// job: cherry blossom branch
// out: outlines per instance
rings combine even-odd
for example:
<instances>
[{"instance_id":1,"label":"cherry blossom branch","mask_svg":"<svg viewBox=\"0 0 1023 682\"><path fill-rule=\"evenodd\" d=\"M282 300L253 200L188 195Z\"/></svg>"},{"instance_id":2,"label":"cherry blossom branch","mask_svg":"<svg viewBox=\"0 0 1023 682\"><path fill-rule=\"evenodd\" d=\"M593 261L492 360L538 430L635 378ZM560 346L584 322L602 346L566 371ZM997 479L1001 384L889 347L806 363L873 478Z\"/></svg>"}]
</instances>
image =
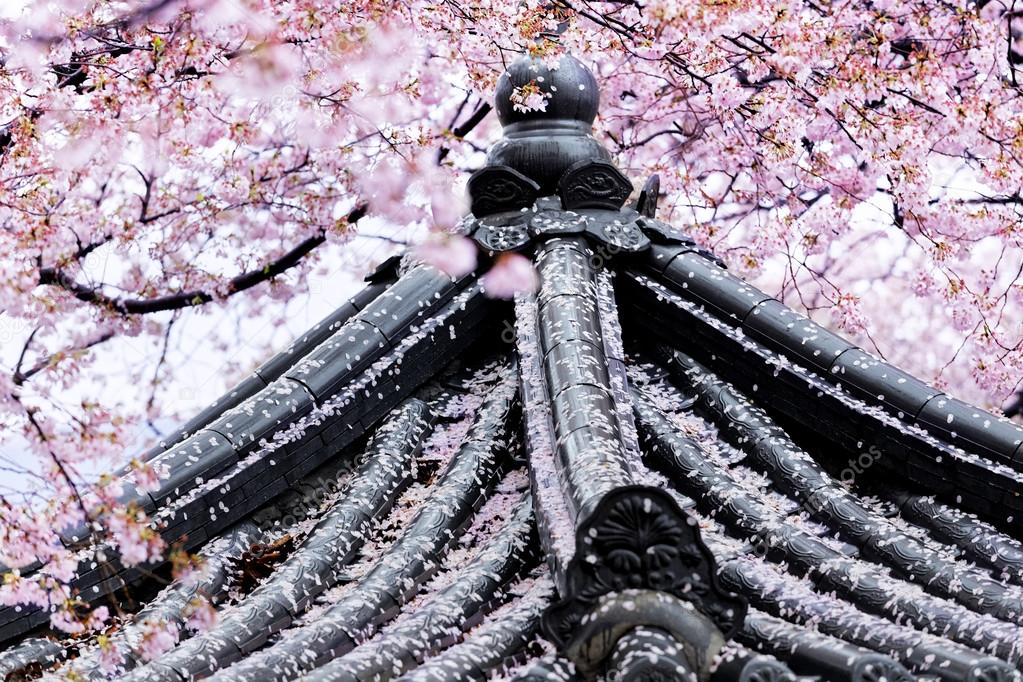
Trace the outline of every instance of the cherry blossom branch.
<instances>
[{"instance_id":1,"label":"cherry blossom branch","mask_svg":"<svg viewBox=\"0 0 1023 682\"><path fill-rule=\"evenodd\" d=\"M171 333L177 318L173 317L167 324L164 331L161 347L161 352L155 368L151 382L151 390L148 398L146 402L146 421L153 432L159 435L160 431L156 426L152 419L152 411L156 402L157 389L160 378L160 373L165 363L170 345L170 341Z\"/></svg>"},{"instance_id":2,"label":"cherry blossom branch","mask_svg":"<svg viewBox=\"0 0 1023 682\"><path fill-rule=\"evenodd\" d=\"M13 374L13 382L16 386L20 386L37 374L47 368L53 366L56 362L94 347L114 338L115 334L111 332L106 332L86 343L50 354L46 358L35 363L32 367L25 371L21 370L24 355L37 329L32 334L23 349L22 354Z\"/></svg>"},{"instance_id":3,"label":"cherry blossom branch","mask_svg":"<svg viewBox=\"0 0 1023 682\"><path fill-rule=\"evenodd\" d=\"M52 461L59 472L63 481L72 490L72 496L89 528L90 534L94 532L90 522L91 516L86 508L84 499L80 493L78 485L72 477L65 464L49 444L51 440L36 417L37 408L24 405L19 396L11 396L21 407L29 422Z\"/></svg>"},{"instance_id":4,"label":"cherry blossom branch","mask_svg":"<svg viewBox=\"0 0 1023 682\"><path fill-rule=\"evenodd\" d=\"M39 269L39 284L57 286L67 291L80 301L91 303L120 314L129 315L141 315L198 306L216 300L215 295L203 290L193 290L145 299L115 298L102 293L99 288L80 284L64 271L53 266ZM261 268L237 275L228 281L226 297L245 291L257 285L271 280L297 265L311 252L326 241L326 235L322 233L304 240L281 257ZM346 218L350 226L366 215L367 207L363 203L351 211Z\"/></svg>"},{"instance_id":5,"label":"cherry blossom branch","mask_svg":"<svg viewBox=\"0 0 1023 682\"><path fill-rule=\"evenodd\" d=\"M485 102L480 105L466 121L460 125L453 128L450 133L451 137L457 140L460 140L465 137L481 123L493 108L489 102ZM450 147L446 146L442 146L438 151L437 158L438 165L443 162L450 152Z\"/></svg>"}]
</instances>

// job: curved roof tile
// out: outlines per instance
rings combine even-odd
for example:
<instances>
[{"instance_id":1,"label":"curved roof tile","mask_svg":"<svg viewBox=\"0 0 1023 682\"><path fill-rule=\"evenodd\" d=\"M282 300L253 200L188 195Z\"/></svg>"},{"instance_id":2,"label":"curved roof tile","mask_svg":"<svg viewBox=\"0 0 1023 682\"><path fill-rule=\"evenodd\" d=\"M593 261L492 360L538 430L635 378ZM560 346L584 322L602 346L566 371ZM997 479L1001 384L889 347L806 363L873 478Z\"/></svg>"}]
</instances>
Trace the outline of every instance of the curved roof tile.
<instances>
[{"instance_id":1,"label":"curved roof tile","mask_svg":"<svg viewBox=\"0 0 1023 682\"><path fill-rule=\"evenodd\" d=\"M59 642L43 629L47 612L0 609L0 672L143 680L446 679L574 680L578 679L825 680L1013 680L1023 663L1023 427L961 403L868 354L729 273L716 258L656 216L658 182L649 180L634 207L622 206L631 185L589 133L593 78L574 60L556 79L573 101L555 99L550 114L508 118L507 138L470 182L474 211L457 228L490 253L516 249L535 259L540 289L509 304L486 298L475 273L455 281L407 257L376 274L366 289L147 454L168 464L171 473L159 491L132 499L153 513L165 538L202 552L206 566L192 579L157 589L147 567L127 568L84 527L66 534L83 558L74 588L91 604L122 599L125 587L151 596L104 641ZM153 620L174 626L179 642L153 660L143 660L138 641ZM218 609L217 621L203 633L180 627L200 594ZM529 60L515 66L503 87L541 71ZM124 660L112 673L99 664L112 645Z\"/></svg>"}]
</instances>

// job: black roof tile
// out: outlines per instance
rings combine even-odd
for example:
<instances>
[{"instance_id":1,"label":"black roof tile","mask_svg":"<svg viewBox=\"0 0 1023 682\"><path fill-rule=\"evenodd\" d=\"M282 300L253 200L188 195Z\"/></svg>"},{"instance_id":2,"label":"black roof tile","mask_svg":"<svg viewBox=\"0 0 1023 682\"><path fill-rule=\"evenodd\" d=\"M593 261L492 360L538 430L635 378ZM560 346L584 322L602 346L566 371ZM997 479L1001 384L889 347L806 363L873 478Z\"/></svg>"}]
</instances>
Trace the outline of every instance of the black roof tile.
<instances>
[{"instance_id":1,"label":"black roof tile","mask_svg":"<svg viewBox=\"0 0 1023 682\"><path fill-rule=\"evenodd\" d=\"M455 281L422 264L390 262L373 283L150 452L171 471L158 492L132 498L158 518L165 537L199 549L208 561L196 581L178 581L158 592L141 568L120 566L115 552L77 528L66 537L84 556L76 588L87 602L117 599L122 586L154 594L111 638L126 655L119 678L140 680L403 679L672 679L691 674L713 682L794 680L796 674L829 680L1011 680L1023 666L1023 428L952 398L859 349L726 271L720 261L656 217L656 182L649 183L638 208L620 208L627 185L589 131L590 95L508 124L515 142L501 142L470 186L475 211L459 228L491 251L517 249L534 257L541 287L509 304L486 298L475 275ZM61 661L66 644L40 638L48 612L0 608L0 674L37 664L90 679L103 677L97 642L82 641L75 661ZM200 592L214 599L220 615L210 631L190 635L154 661L141 660L137 644L147 618L180 625ZM582 85L586 70L572 62L557 78ZM254 541L282 543L271 560L258 552ZM92 559L96 548L111 555L105 566Z\"/></svg>"}]
</instances>

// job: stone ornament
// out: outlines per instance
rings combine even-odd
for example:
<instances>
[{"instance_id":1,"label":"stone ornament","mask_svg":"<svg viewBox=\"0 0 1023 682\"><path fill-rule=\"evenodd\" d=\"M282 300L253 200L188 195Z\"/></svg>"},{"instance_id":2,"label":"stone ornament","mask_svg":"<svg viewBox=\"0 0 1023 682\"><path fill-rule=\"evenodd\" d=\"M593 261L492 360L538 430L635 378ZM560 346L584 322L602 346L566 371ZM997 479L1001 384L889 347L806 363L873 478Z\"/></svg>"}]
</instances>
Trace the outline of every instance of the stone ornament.
<instances>
[{"instance_id":1,"label":"stone ornament","mask_svg":"<svg viewBox=\"0 0 1023 682\"><path fill-rule=\"evenodd\" d=\"M622 207L633 189L631 182L611 163L591 160L578 161L566 171L557 184L564 208L570 210L582 208L602 208L614 210Z\"/></svg>"},{"instance_id":2,"label":"stone ornament","mask_svg":"<svg viewBox=\"0 0 1023 682\"><path fill-rule=\"evenodd\" d=\"M469 178L468 185L472 214L479 218L494 213L532 206L539 194L539 187L534 181L512 168L504 166L488 166L473 173Z\"/></svg>"}]
</instances>

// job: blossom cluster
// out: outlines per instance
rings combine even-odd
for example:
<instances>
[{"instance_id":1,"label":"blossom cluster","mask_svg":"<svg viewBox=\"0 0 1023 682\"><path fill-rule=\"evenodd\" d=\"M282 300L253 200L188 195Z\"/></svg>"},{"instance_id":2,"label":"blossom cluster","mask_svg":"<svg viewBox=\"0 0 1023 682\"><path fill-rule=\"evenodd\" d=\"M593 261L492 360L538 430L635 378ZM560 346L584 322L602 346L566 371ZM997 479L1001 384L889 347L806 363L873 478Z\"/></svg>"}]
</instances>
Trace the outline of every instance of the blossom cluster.
<instances>
[{"instance_id":1,"label":"blossom cluster","mask_svg":"<svg viewBox=\"0 0 1023 682\"><path fill-rule=\"evenodd\" d=\"M189 359L180 330L217 310L229 319L204 335L204 351L223 356L222 382L249 368L235 354L238 327L250 319L280 328L294 300L310 296L309 277L352 264L364 243L418 243L420 256L457 275L478 267L474 245L448 232L466 209L461 187L499 131L488 100L507 63L525 53L556 61L570 51L595 70L603 95L595 132L637 184L656 172L663 191L658 217L676 224L723 258L734 271L911 372L973 402L995 408L1016 389L1023 370L1023 232L1021 228L1023 119L1014 15L1002 2L853 2L830 4L759 0L739 4L686 1L546 3L538 0L470 6L427 0L400 3L318 0L52 0L0 24L0 453L25 450L17 463L0 454L0 466L23 469L20 490L0 489L0 602L51 608L54 625L73 631L98 625L107 614L83 611L70 584L76 570L98 558L76 555L59 534L83 527L130 565L158 560L167 549L146 513L122 502L125 482L152 491L165 473L135 460L128 480L101 474L137 455L140 430L179 415L167 386ZM508 297L536 286L535 274L520 256L500 257L483 283L490 295ZM511 95L517 110L544 110L542 90L526 86ZM250 356L268 355L275 338L253 340ZM98 385L120 387L100 401ZM171 636L153 631L154 649Z\"/></svg>"}]
</instances>

